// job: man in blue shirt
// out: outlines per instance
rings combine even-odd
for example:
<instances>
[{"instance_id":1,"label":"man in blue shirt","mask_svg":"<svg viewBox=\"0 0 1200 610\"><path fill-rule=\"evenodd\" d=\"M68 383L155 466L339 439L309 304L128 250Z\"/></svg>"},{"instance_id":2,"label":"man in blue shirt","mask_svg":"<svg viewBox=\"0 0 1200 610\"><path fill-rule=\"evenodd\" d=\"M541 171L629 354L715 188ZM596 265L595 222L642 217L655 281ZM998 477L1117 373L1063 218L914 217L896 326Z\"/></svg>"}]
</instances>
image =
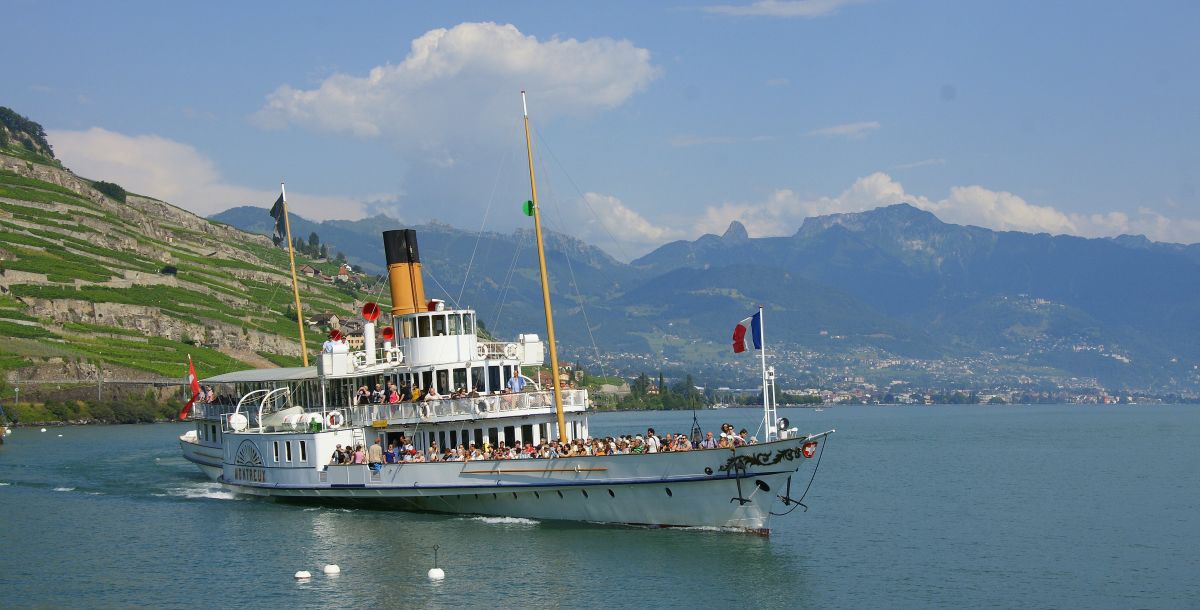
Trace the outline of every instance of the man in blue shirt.
<instances>
[{"instance_id":1,"label":"man in blue shirt","mask_svg":"<svg viewBox=\"0 0 1200 610\"><path fill-rule=\"evenodd\" d=\"M525 380L519 375L519 369L514 368L512 378L508 380L507 387L512 393L518 393L522 391L525 386Z\"/></svg>"}]
</instances>

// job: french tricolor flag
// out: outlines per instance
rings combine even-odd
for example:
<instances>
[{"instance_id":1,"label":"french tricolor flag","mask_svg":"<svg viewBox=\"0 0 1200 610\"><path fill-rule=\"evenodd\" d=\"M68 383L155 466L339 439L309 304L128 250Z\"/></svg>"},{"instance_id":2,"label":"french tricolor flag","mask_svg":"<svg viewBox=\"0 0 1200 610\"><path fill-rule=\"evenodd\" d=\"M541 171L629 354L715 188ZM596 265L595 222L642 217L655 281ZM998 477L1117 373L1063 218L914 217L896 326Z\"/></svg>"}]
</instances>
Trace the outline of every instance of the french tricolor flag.
<instances>
[{"instance_id":1,"label":"french tricolor flag","mask_svg":"<svg viewBox=\"0 0 1200 610\"><path fill-rule=\"evenodd\" d=\"M762 349L762 334L760 314L756 312L754 315L743 320L736 326L733 335L733 352L740 353L747 349L747 333L749 333L754 349Z\"/></svg>"}]
</instances>

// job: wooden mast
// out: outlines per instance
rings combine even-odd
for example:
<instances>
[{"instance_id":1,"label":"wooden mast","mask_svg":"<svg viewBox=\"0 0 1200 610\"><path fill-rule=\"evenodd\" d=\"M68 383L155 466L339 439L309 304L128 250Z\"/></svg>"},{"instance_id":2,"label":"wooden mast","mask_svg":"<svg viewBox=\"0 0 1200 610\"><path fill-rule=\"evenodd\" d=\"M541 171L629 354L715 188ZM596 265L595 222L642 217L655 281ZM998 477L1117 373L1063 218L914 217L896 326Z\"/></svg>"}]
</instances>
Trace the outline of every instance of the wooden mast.
<instances>
[{"instance_id":1,"label":"wooden mast","mask_svg":"<svg viewBox=\"0 0 1200 610\"><path fill-rule=\"evenodd\" d=\"M299 335L303 366L307 368L308 364L307 350L304 332L304 327L301 309L301 303L298 291L298 282L294 257L294 246L290 230L290 223L288 217L286 201L286 194L284 185L281 181L281 198L283 202L283 212L286 236L287 241L291 272L292 286L294 295L296 316L299 330Z\"/></svg>"},{"instance_id":2,"label":"wooden mast","mask_svg":"<svg viewBox=\"0 0 1200 610\"><path fill-rule=\"evenodd\" d=\"M567 442L567 437L559 374L559 369L549 287L542 235L530 134L529 121L525 94L522 90L525 136L527 147L528 164L531 187L531 211L534 219L537 250L551 363L554 400L560 442Z\"/></svg>"}]
</instances>

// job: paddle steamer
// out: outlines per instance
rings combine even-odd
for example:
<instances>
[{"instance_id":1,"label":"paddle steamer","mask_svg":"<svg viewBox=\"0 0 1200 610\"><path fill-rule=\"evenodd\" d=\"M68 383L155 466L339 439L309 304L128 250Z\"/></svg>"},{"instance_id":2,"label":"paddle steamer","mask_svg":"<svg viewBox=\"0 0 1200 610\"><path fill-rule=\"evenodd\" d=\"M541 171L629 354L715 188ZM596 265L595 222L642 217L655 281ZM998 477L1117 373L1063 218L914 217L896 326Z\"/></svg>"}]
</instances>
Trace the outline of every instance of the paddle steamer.
<instances>
[{"instance_id":1,"label":"paddle steamer","mask_svg":"<svg viewBox=\"0 0 1200 610\"><path fill-rule=\"evenodd\" d=\"M364 350L339 349L321 354L315 366L241 371L207 378L204 383L234 390L237 404L196 404L193 417L195 428L179 438L184 457L231 490L244 494L300 501L395 508L406 510L643 525L718 527L767 533L773 509L789 510L800 504L792 495L810 484L828 433L799 435L764 402L765 443L726 449L533 459L403 462L373 466L329 464L337 445L370 445L379 439L383 447L404 438L424 455L433 447L539 444L589 438L587 390L560 387L532 159L530 151L531 201L526 204L534 219L547 324L547 343L528 333L510 342L481 341L475 310L448 308L441 300L426 300L416 234L412 229L383 232L392 301L391 324L377 330L378 306L364 305ZM389 383L443 395L462 388L472 393L468 397L383 404L356 404L356 389ZM526 367L543 366L548 347L553 388L544 388L526 377L530 391L503 393L508 379ZM764 396L770 382L764 360ZM526 111L526 144L529 151L528 116Z\"/></svg>"}]
</instances>

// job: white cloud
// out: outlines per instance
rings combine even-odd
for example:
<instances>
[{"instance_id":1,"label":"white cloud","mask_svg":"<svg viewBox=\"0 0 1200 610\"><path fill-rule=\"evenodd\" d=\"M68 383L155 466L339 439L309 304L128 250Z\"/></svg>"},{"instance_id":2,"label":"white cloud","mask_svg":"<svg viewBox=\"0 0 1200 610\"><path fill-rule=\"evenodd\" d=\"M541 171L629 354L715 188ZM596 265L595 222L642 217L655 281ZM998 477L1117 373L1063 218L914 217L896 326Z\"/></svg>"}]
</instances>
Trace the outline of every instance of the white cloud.
<instances>
[{"instance_id":1,"label":"white cloud","mask_svg":"<svg viewBox=\"0 0 1200 610\"><path fill-rule=\"evenodd\" d=\"M131 136L98 128L83 131L51 130L48 135L58 157L75 172L89 178L114 182L133 192L163 200L202 216L206 216L239 205L269 206L279 194L274 188L258 189L226 183L213 161L189 145L154 135ZM372 211L372 199L389 198L385 195L370 196L364 202L348 197L311 195L300 192L289 192L289 209L314 221L335 218L362 218Z\"/></svg>"},{"instance_id":2,"label":"white cloud","mask_svg":"<svg viewBox=\"0 0 1200 610\"><path fill-rule=\"evenodd\" d=\"M549 222L547 226L556 231L572 235L605 250L620 260L631 260L666 242L689 237L687 230L655 224L627 205L618 197L604 193L586 192L583 197L563 205L557 205L543 201L542 208L553 207L552 213L547 215Z\"/></svg>"},{"instance_id":3,"label":"white cloud","mask_svg":"<svg viewBox=\"0 0 1200 610\"><path fill-rule=\"evenodd\" d=\"M805 197L789 189L776 190L761 202L727 202L706 208L703 215L694 227L694 233L722 233L733 219L742 222L753 237L790 235L795 232L807 217L837 213L858 212L882 206L905 202L933 213L944 222L979 226L992 229L1099 237L1123 234L1143 234L1153 240L1186 243L1200 242L1200 219L1169 218L1153 210L1142 208L1133 216L1118 212L1103 214L1065 213L1053 207L1033 204L1013 193L992 190L977 185L953 187L946 198L936 199L906 192L903 185L880 171L858 179L839 195L830 197Z\"/></svg>"},{"instance_id":4,"label":"white cloud","mask_svg":"<svg viewBox=\"0 0 1200 610\"><path fill-rule=\"evenodd\" d=\"M826 16L833 14L841 7L865 2L867 0L758 0L748 5L715 5L702 8L705 12L735 16L758 16L792 18L814 18Z\"/></svg>"},{"instance_id":5,"label":"white cloud","mask_svg":"<svg viewBox=\"0 0 1200 610\"><path fill-rule=\"evenodd\" d=\"M617 106L648 86L662 71L651 63L650 53L627 40L596 38L586 40L551 38L543 41L523 34L514 26L491 23L463 23L449 29L434 29L412 41L408 55L398 64L385 64L370 69L365 75L333 74L314 89L304 90L285 85L273 92L255 118L264 127L298 126L365 137L390 137L402 145L436 149L447 146L446 139L478 140L480 127L514 123L520 117L519 89L529 90L531 113L540 119L563 115L579 115Z\"/></svg>"},{"instance_id":6,"label":"white cloud","mask_svg":"<svg viewBox=\"0 0 1200 610\"><path fill-rule=\"evenodd\" d=\"M881 124L876 121L866 121L836 125L809 131L808 135L835 137L843 137L853 139L859 139L864 137L870 132L880 128Z\"/></svg>"}]
</instances>

